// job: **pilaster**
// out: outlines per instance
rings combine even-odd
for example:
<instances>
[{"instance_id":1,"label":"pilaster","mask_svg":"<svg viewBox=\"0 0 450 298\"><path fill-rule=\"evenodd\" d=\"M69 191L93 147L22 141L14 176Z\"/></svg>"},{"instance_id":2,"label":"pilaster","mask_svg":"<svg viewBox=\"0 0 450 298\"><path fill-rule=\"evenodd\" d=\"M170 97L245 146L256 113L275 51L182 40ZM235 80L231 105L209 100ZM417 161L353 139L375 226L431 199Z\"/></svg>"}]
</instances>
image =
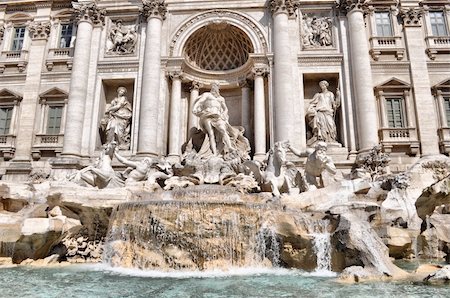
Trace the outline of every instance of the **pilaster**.
<instances>
[{"instance_id":1,"label":"pilaster","mask_svg":"<svg viewBox=\"0 0 450 298\"><path fill-rule=\"evenodd\" d=\"M172 81L170 111L169 134L169 156L174 162L179 161L180 154L181 150L181 130L182 126L181 119L181 94L182 74L183 74L181 70L176 70L172 71L169 71L168 74Z\"/></svg>"},{"instance_id":2,"label":"pilaster","mask_svg":"<svg viewBox=\"0 0 450 298\"><path fill-rule=\"evenodd\" d=\"M266 153L266 119L265 94L264 79L269 72L268 67L264 65L255 65L252 71L254 78L255 85L254 88L254 136L255 152L254 156L256 160L264 157Z\"/></svg>"}]
</instances>

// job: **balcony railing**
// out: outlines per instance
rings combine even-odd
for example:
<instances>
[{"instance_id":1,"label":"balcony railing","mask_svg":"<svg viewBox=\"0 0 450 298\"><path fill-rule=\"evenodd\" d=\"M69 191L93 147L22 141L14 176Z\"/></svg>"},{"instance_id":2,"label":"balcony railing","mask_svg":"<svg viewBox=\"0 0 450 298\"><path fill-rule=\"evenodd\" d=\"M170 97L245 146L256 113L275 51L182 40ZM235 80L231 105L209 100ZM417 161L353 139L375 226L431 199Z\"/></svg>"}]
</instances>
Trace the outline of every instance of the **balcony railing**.
<instances>
[{"instance_id":1,"label":"balcony railing","mask_svg":"<svg viewBox=\"0 0 450 298\"><path fill-rule=\"evenodd\" d=\"M41 134L37 134L35 138L34 147L56 148L64 146L63 145L63 135L59 134L60 135Z\"/></svg>"},{"instance_id":2,"label":"balcony railing","mask_svg":"<svg viewBox=\"0 0 450 298\"><path fill-rule=\"evenodd\" d=\"M397 59L398 60L402 60L404 55L405 50L400 36L382 36L384 37L377 36L373 36L369 38L370 44L370 48L371 46L370 52L374 60L378 60L381 54L386 53L394 53Z\"/></svg>"},{"instance_id":3,"label":"balcony railing","mask_svg":"<svg viewBox=\"0 0 450 298\"><path fill-rule=\"evenodd\" d=\"M437 54L442 53L450 53L450 36L429 36L425 38L427 47L427 53L430 59L434 60L435 59Z\"/></svg>"},{"instance_id":4,"label":"balcony railing","mask_svg":"<svg viewBox=\"0 0 450 298\"><path fill-rule=\"evenodd\" d=\"M387 151L391 150L394 147L398 147L405 146L409 147L409 153L415 155L418 153L419 148L419 144L417 136L417 130L414 128L381 128L379 131L380 138L383 145Z\"/></svg>"},{"instance_id":5,"label":"balcony railing","mask_svg":"<svg viewBox=\"0 0 450 298\"><path fill-rule=\"evenodd\" d=\"M28 51L24 50L20 50L22 51L2 51L0 54L0 73L4 72L6 66L17 66L19 71L22 72L24 71L26 66L28 62Z\"/></svg>"},{"instance_id":6,"label":"balcony railing","mask_svg":"<svg viewBox=\"0 0 450 298\"><path fill-rule=\"evenodd\" d=\"M438 132L439 138L440 143L441 153L448 154L450 153L450 128L446 127L442 127L444 128L439 128Z\"/></svg>"},{"instance_id":7,"label":"balcony railing","mask_svg":"<svg viewBox=\"0 0 450 298\"><path fill-rule=\"evenodd\" d=\"M73 56L74 54L74 49L73 47L71 48L55 48L49 49L48 58L47 56L46 65L48 70L51 71L53 68L55 64L66 64L69 70L71 69Z\"/></svg>"},{"instance_id":8,"label":"balcony railing","mask_svg":"<svg viewBox=\"0 0 450 298\"><path fill-rule=\"evenodd\" d=\"M16 137L13 135L0 135L0 151L3 155L4 159L7 160L11 159L14 155L15 149L15 143Z\"/></svg>"}]
</instances>

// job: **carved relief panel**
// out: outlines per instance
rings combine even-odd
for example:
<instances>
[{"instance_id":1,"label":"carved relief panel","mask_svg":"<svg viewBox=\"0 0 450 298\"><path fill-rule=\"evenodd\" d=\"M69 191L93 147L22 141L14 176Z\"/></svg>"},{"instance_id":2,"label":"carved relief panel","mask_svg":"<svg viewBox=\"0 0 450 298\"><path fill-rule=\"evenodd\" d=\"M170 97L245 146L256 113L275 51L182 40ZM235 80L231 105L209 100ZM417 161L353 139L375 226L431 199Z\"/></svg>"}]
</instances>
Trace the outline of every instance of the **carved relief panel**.
<instances>
[{"instance_id":1,"label":"carved relief panel","mask_svg":"<svg viewBox=\"0 0 450 298\"><path fill-rule=\"evenodd\" d=\"M138 36L138 26L135 21L127 21L120 19L115 20L111 20L110 25L107 32L106 51L106 55L134 55L136 51Z\"/></svg>"},{"instance_id":2,"label":"carved relief panel","mask_svg":"<svg viewBox=\"0 0 450 298\"><path fill-rule=\"evenodd\" d=\"M300 17L300 32L301 36L300 37L303 51L304 50L329 49L334 47L334 22L333 15L331 11L318 11L302 10Z\"/></svg>"}]
</instances>

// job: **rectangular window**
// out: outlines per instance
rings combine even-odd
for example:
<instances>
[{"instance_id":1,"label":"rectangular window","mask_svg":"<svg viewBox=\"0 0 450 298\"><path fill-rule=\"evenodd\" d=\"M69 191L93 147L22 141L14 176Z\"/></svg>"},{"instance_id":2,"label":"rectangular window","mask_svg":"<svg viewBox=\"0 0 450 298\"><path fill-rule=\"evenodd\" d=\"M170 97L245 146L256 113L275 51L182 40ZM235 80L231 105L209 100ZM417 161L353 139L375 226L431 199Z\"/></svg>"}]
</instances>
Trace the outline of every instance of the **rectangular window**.
<instances>
[{"instance_id":1,"label":"rectangular window","mask_svg":"<svg viewBox=\"0 0 450 298\"><path fill-rule=\"evenodd\" d=\"M47 128L46 133L51 135L55 135L60 133L61 122L63 107L61 106L49 106L48 111Z\"/></svg>"},{"instance_id":2,"label":"rectangular window","mask_svg":"<svg viewBox=\"0 0 450 298\"><path fill-rule=\"evenodd\" d=\"M447 126L450 127L450 97L445 97L444 100L444 108L446 116L447 122Z\"/></svg>"},{"instance_id":3,"label":"rectangular window","mask_svg":"<svg viewBox=\"0 0 450 298\"><path fill-rule=\"evenodd\" d=\"M12 113L13 109L12 107L4 107L0 108L0 135L8 135L10 130L11 121L12 117Z\"/></svg>"},{"instance_id":4,"label":"rectangular window","mask_svg":"<svg viewBox=\"0 0 450 298\"><path fill-rule=\"evenodd\" d=\"M387 108L386 109L388 122L388 126L391 128L400 128L405 127L404 120L403 110L402 105L402 99L400 98L387 98L386 100L386 104Z\"/></svg>"},{"instance_id":5,"label":"rectangular window","mask_svg":"<svg viewBox=\"0 0 450 298\"><path fill-rule=\"evenodd\" d=\"M447 28L446 25L444 12L440 11L431 11L433 12L429 12L430 18L430 22L433 36L447 36L448 34Z\"/></svg>"},{"instance_id":6,"label":"rectangular window","mask_svg":"<svg viewBox=\"0 0 450 298\"><path fill-rule=\"evenodd\" d=\"M20 51L22 50L25 36L25 27L18 27L14 29L14 34L12 42L11 51Z\"/></svg>"},{"instance_id":7,"label":"rectangular window","mask_svg":"<svg viewBox=\"0 0 450 298\"><path fill-rule=\"evenodd\" d=\"M69 48L71 45L72 33L73 29L73 25L71 24L62 24L61 27L60 37L59 48Z\"/></svg>"},{"instance_id":8,"label":"rectangular window","mask_svg":"<svg viewBox=\"0 0 450 298\"><path fill-rule=\"evenodd\" d=\"M392 33L392 25L391 21L390 14L389 12L375 12L376 32L377 36L385 37L394 35Z\"/></svg>"}]
</instances>

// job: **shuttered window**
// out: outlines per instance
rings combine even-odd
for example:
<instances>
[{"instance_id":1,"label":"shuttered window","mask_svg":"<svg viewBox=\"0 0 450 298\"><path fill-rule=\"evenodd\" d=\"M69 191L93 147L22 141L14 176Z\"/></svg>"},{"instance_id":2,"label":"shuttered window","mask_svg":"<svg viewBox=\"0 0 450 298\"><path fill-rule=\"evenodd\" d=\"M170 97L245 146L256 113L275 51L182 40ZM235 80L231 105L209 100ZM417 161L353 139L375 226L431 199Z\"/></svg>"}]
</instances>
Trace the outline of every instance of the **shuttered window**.
<instances>
[{"instance_id":1,"label":"shuttered window","mask_svg":"<svg viewBox=\"0 0 450 298\"><path fill-rule=\"evenodd\" d=\"M18 27L14 29L14 34L12 42L11 50L14 51L20 51L22 50L25 36L25 27Z\"/></svg>"},{"instance_id":2,"label":"shuttered window","mask_svg":"<svg viewBox=\"0 0 450 298\"><path fill-rule=\"evenodd\" d=\"M376 32L377 36L385 37L388 36L392 36L392 25L391 21L390 14L389 12L376 12L375 15L376 28Z\"/></svg>"},{"instance_id":3,"label":"shuttered window","mask_svg":"<svg viewBox=\"0 0 450 298\"><path fill-rule=\"evenodd\" d=\"M445 97L444 100L444 108L447 122L447 126L450 127L450 97Z\"/></svg>"},{"instance_id":4,"label":"shuttered window","mask_svg":"<svg viewBox=\"0 0 450 298\"><path fill-rule=\"evenodd\" d=\"M448 33L446 25L444 12L440 11L433 11L429 13L430 17L430 22L433 36L446 36L449 34Z\"/></svg>"},{"instance_id":5,"label":"shuttered window","mask_svg":"<svg viewBox=\"0 0 450 298\"><path fill-rule=\"evenodd\" d=\"M388 122L388 126L392 128L400 128L405 127L404 120L403 110L402 105L402 99L400 98L387 98L386 101L386 109Z\"/></svg>"},{"instance_id":6,"label":"shuttered window","mask_svg":"<svg viewBox=\"0 0 450 298\"><path fill-rule=\"evenodd\" d=\"M0 135L8 135L10 130L11 121L12 117L12 113L13 109L12 107L4 107L0 108Z\"/></svg>"},{"instance_id":7,"label":"shuttered window","mask_svg":"<svg viewBox=\"0 0 450 298\"><path fill-rule=\"evenodd\" d=\"M47 129L47 134L51 134L55 135L60 133L61 122L63 106L49 106L48 110Z\"/></svg>"}]
</instances>

